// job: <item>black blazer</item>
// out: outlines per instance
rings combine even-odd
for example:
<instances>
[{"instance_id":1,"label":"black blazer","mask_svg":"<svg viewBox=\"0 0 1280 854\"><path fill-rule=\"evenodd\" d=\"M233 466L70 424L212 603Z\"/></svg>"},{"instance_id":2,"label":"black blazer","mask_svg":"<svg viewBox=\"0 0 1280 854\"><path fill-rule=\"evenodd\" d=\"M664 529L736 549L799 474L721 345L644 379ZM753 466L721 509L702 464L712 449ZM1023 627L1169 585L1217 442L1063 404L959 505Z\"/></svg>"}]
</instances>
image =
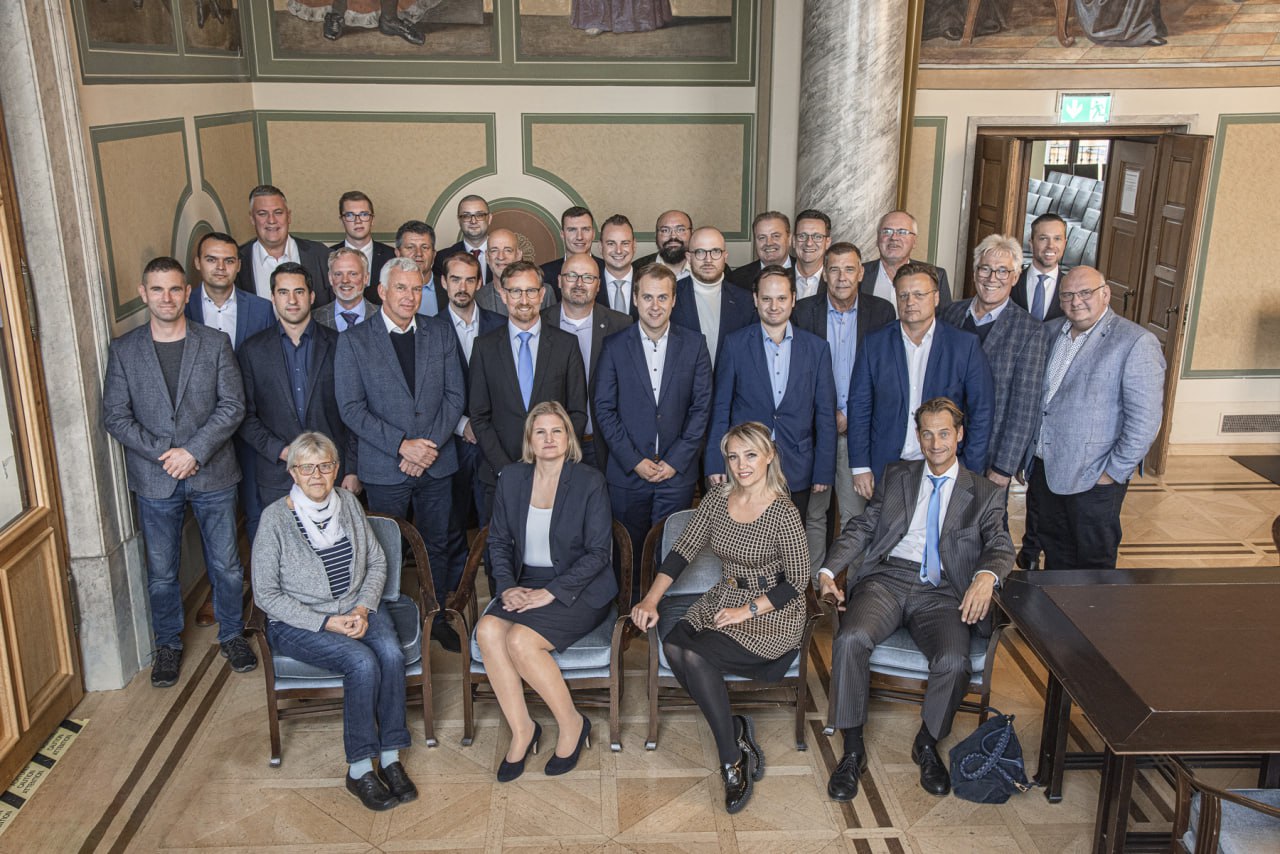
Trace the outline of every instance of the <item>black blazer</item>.
<instances>
[{"instance_id":1,"label":"black blazer","mask_svg":"<svg viewBox=\"0 0 1280 854\"><path fill-rule=\"evenodd\" d=\"M498 471L521 457L525 420L528 413L520 392L516 365L510 341L508 323L476 339L471 357L468 401L472 428L484 457L478 473L482 482L491 485L496 483ZM576 336L542 322L530 406L549 400L559 401L568 412L575 431L581 438L586 428L588 399L584 368Z\"/></svg>"},{"instance_id":2,"label":"black blazer","mask_svg":"<svg viewBox=\"0 0 1280 854\"><path fill-rule=\"evenodd\" d=\"M605 306L597 305L593 309L593 329L589 365L585 366L588 379L589 399L593 399L596 370L605 338L630 326L633 322L628 316ZM561 313L561 305L554 305L542 310L541 315L544 324L559 328Z\"/></svg>"},{"instance_id":3,"label":"black blazer","mask_svg":"<svg viewBox=\"0 0 1280 854\"><path fill-rule=\"evenodd\" d=\"M459 241L449 247L438 252L433 263L433 272L437 281L443 281L444 262L451 256L459 252L467 251L463 241ZM492 272L485 257L485 263L481 263L482 284L490 284L492 277Z\"/></svg>"},{"instance_id":4,"label":"black blazer","mask_svg":"<svg viewBox=\"0 0 1280 854\"><path fill-rule=\"evenodd\" d=\"M716 361L723 347L726 335L758 321L752 294L735 287L721 285L721 308L716 350ZM700 328L693 282L691 277L677 280L677 299L671 315L671 322L705 335L705 331Z\"/></svg>"},{"instance_id":5,"label":"black blazer","mask_svg":"<svg viewBox=\"0 0 1280 854\"><path fill-rule=\"evenodd\" d=\"M753 291L756 279L764 267L758 259L751 262L726 273L726 281L748 291ZM794 269L795 260L794 256L789 256L790 266L786 266L787 271L791 274L794 281Z\"/></svg>"},{"instance_id":6,"label":"black blazer","mask_svg":"<svg viewBox=\"0 0 1280 854\"><path fill-rule=\"evenodd\" d=\"M874 288L879 274L880 260L875 260L864 262L864 273L860 287L860 293L874 295ZM952 298L947 271L940 266L934 265L938 275L939 293L940 297L939 308L951 302Z\"/></svg>"},{"instance_id":7,"label":"black blazer","mask_svg":"<svg viewBox=\"0 0 1280 854\"><path fill-rule=\"evenodd\" d=\"M328 258L330 249L322 243L293 236L298 249L299 261L311 275L315 298L314 305L323 305L333 301L334 297L328 278ZM239 246L240 266L235 283L238 288L257 295L253 256L253 248L257 242L256 238Z\"/></svg>"},{"instance_id":8,"label":"black blazer","mask_svg":"<svg viewBox=\"0 0 1280 854\"><path fill-rule=\"evenodd\" d=\"M611 300L611 293L608 288L610 278L607 268L602 274L602 280L596 298L596 303L606 308L612 309ZM633 264L631 275L632 288L628 295L629 307L627 314L633 323L639 320L638 306L634 296L635 276L641 268Z\"/></svg>"},{"instance_id":9,"label":"black blazer","mask_svg":"<svg viewBox=\"0 0 1280 854\"><path fill-rule=\"evenodd\" d=\"M827 337L827 326L829 306L826 291L820 288L819 293L800 300L796 303L791 319L795 326L817 336L825 341ZM893 322L896 318L894 308L888 301L870 294L860 293L857 304L856 331L856 341L859 345L865 335Z\"/></svg>"},{"instance_id":10,"label":"black blazer","mask_svg":"<svg viewBox=\"0 0 1280 854\"><path fill-rule=\"evenodd\" d=\"M565 258L561 256L540 266L544 282L553 292L556 296L557 300L561 300L561 291L558 280L562 269ZM601 279L601 289L603 289L606 272L604 260L597 256L592 255L593 259L597 265Z\"/></svg>"},{"instance_id":11,"label":"black blazer","mask_svg":"<svg viewBox=\"0 0 1280 854\"><path fill-rule=\"evenodd\" d=\"M469 397L470 385L470 367L460 340L456 338L457 331L454 327L452 318L448 312L447 302L435 319L438 322L447 324L451 333L458 342L457 354L462 371L465 385ZM476 306L476 311L479 312L478 321L477 338L506 325L506 319L495 312ZM464 415L470 417L469 400L464 405Z\"/></svg>"},{"instance_id":12,"label":"black blazer","mask_svg":"<svg viewBox=\"0 0 1280 854\"><path fill-rule=\"evenodd\" d=\"M381 269L386 262L396 257L396 252L393 246L373 240L372 247L372 265L369 271L369 283L364 292L364 298L375 305L380 305L381 301L378 294L378 286ZM331 252L345 246L344 240L330 246L329 251Z\"/></svg>"},{"instance_id":13,"label":"black blazer","mask_svg":"<svg viewBox=\"0 0 1280 854\"><path fill-rule=\"evenodd\" d=\"M346 473L357 471L356 444L341 419L335 394L334 357L339 332L313 321L308 329L313 338L307 379L304 421L299 423L293 403L291 384L281 344L281 326L275 324L248 338L237 353L245 391L245 417L237 434L255 450L254 465L258 484L276 489L289 488L293 482L279 453L302 432L312 430L324 433L334 441L341 454L338 483Z\"/></svg>"},{"instance_id":14,"label":"black blazer","mask_svg":"<svg viewBox=\"0 0 1280 854\"><path fill-rule=\"evenodd\" d=\"M1028 288L1028 280L1032 267L1028 265L1023 269L1017 282L1012 289L1011 296L1014 303L1029 312L1031 300ZM1054 296L1049 302L1044 320L1047 321L1063 317L1064 313L1056 291ZM1059 288L1069 268L1060 265L1058 269L1057 284Z\"/></svg>"},{"instance_id":15,"label":"black blazer","mask_svg":"<svg viewBox=\"0 0 1280 854\"><path fill-rule=\"evenodd\" d=\"M556 578L545 587L564 605L571 605L580 598L593 607L602 608L618 595L618 583L611 566L612 521L608 492L604 476L592 467L565 461L553 505L550 529L550 550ZM525 549L525 537L535 465L519 462L504 466L497 481L488 538L489 554L497 595L519 584Z\"/></svg>"}]
</instances>

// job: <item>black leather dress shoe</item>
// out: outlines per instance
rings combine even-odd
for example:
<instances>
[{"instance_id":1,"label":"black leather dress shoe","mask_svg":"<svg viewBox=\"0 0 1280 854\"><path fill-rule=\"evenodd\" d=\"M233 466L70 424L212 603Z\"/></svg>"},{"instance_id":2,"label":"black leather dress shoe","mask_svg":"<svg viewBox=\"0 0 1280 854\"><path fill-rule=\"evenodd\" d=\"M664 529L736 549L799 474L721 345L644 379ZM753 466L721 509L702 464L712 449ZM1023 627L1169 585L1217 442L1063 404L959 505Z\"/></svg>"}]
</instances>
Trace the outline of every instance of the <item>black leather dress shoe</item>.
<instances>
[{"instance_id":1,"label":"black leather dress shoe","mask_svg":"<svg viewBox=\"0 0 1280 854\"><path fill-rule=\"evenodd\" d=\"M843 756L833 772L828 783L828 796L834 800L842 802L852 801L856 797L859 787L859 778L866 770L868 761L865 753L851 752Z\"/></svg>"},{"instance_id":2,"label":"black leather dress shoe","mask_svg":"<svg viewBox=\"0 0 1280 854\"><path fill-rule=\"evenodd\" d=\"M374 811L384 811L395 807L400 802L389 792L375 771L369 771L356 780L346 774L346 787L349 792L360 800L365 807Z\"/></svg>"},{"instance_id":3,"label":"black leather dress shoe","mask_svg":"<svg viewBox=\"0 0 1280 854\"><path fill-rule=\"evenodd\" d=\"M743 809L750 797L753 785L754 761L752 754L743 750L738 761L731 764L726 764L721 767L721 774L725 787L725 806L728 814L735 814Z\"/></svg>"},{"instance_id":4,"label":"black leather dress shoe","mask_svg":"<svg viewBox=\"0 0 1280 854\"><path fill-rule=\"evenodd\" d=\"M752 754L754 762L754 771L752 775L753 781L758 781L764 776L765 762L763 752L755 738L753 722L749 715L735 715L735 729L740 750Z\"/></svg>"},{"instance_id":5,"label":"black leather dress shoe","mask_svg":"<svg viewBox=\"0 0 1280 854\"><path fill-rule=\"evenodd\" d=\"M920 784L925 791L938 796L946 796L950 790L949 774L935 746L923 747L916 745L912 749L912 759L920 768Z\"/></svg>"},{"instance_id":6,"label":"black leather dress shoe","mask_svg":"<svg viewBox=\"0 0 1280 854\"><path fill-rule=\"evenodd\" d=\"M345 27L343 13L325 13L323 24L323 36L328 40L337 40L343 35Z\"/></svg>"},{"instance_id":7,"label":"black leather dress shoe","mask_svg":"<svg viewBox=\"0 0 1280 854\"><path fill-rule=\"evenodd\" d=\"M398 761L381 768L382 777L391 796L395 798L399 803L407 803L418 798L418 791L416 786L409 777L402 764Z\"/></svg>"},{"instance_id":8,"label":"black leather dress shoe","mask_svg":"<svg viewBox=\"0 0 1280 854\"><path fill-rule=\"evenodd\" d=\"M1020 569L1034 571L1040 570L1040 562L1038 556L1032 556L1019 551L1015 558L1015 565Z\"/></svg>"},{"instance_id":9,"label":"black leather dress shoe","mask_svg":"<svg viewBox=\"0 0 1280 854\"><path fill-rule=\"evenodd\" d=\"M446 652L455 653L461 653L461 641L456 631L444 621L438 621L432 624L431 637L439 642L441 646Z\"/></svg>"},{"instance_id":10,"label":"black leather dress shoe","mask_svg":"<svg viewBox=\"0 0 1280 854\"><path fill-rule=\"evenodd\" d=\"M379 23L379 31L386 35L398 36L410 43L419 46L425 44L425 36L410 24L397 16L395 17L381 17Z\"/></svg>"}]
</instances>

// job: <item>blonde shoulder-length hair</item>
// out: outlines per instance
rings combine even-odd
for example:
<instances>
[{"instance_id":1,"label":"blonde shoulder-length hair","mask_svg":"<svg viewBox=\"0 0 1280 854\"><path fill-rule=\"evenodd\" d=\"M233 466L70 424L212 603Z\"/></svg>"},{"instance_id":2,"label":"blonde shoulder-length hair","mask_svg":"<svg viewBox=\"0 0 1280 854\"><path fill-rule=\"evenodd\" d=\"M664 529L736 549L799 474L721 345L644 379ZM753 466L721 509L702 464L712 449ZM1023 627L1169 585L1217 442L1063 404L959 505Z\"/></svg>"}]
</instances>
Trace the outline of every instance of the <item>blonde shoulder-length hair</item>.
<instances>
[{"instance_id":1,"label":"blonde shoulder-length hair","mask_svg":"<svg viewBox=\"0 0 1280 854\"><path fill-rule=\"evenodd\" d=\"M744 443L751 449L764 456L772 454L766 473L766 485L779 496L790 497L790 491L782 470L781 453L771 437L768 428L758 422L747 422L733 427L726 432L720 443L721 455L727 460L727 451L729 443L736 440ZM740 486L732 469L726 464L726 471L731 489L736 489Z\"/></svg>"},{"instance_id":2,"label":"blonde shoulder-length hair","mask_svg":"<svg viewBox=\"0 0 1280 854\"><path fill-rule=\"evenodd\" d=\"M535 461L535 455L533 449L533 433L535 421L540 417L549 415L558 417L562 422L566 431L568 442L566 457L570 462L579 463L582 458L581 445L572 424L570 417L561 403L554 401L545 401L535 405L529 412L526 419L522 444L522 462L531 463Z\"/></svg>"}]
</instances>

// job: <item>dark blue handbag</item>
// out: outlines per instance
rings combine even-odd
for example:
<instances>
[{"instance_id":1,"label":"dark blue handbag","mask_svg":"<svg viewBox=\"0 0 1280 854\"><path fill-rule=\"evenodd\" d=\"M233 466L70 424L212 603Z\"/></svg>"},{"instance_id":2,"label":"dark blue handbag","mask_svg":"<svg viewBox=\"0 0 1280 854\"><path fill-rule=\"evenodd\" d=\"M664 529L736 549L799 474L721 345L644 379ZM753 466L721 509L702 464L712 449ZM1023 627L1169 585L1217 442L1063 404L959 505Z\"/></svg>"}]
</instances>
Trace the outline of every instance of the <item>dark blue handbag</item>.
<instances>
[{"instance_id":1,"label":"dark blue handbag","mask_svg":"<svg viewBox=\"0 0 1280 854\"><path fill-rule=\"evenodd\" d=\"M970 735L951 749L950 756L952 789L956 796L967 801L986 804L1004 804L1013 794L1027 791L1032 786L1026 778L1021 746L1013 727L1014 715L1002 715L997 712Z\"/></svg>"}]
</instances>

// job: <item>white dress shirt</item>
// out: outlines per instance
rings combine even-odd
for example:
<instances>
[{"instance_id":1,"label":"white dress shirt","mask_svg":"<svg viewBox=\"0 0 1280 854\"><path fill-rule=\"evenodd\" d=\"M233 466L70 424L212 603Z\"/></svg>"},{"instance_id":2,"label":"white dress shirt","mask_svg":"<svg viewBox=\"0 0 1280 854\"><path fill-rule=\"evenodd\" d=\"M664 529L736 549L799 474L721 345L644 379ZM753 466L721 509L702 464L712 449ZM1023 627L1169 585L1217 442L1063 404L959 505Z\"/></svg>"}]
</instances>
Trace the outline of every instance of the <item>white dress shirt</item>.
<instances>
[{"instance_id":1,"label":"white dress shirt","mask_svg":"<svg viewBox=\"0 0 1280 854\"><path fill-rule=\"evenodd\" d=\"M699 325L707 344L711 361L715 363L722 304L722 278L715 283L705 284L696 279L692 281Z\"/></svg>"},{"instance_id":2,"label":"white dress shirt","mask_svg":"<svg viewBox=\"0 0 1280 854\"><path fill-rule=\"evenodd\" d=\"M469 365L475 339L478 333L479 307L473 305L473 320L469 323L456 314L452 305L450 304L447 311L457 337L459 345L463 353L465 362ZM464 414L460 418L454 432L458 436L464 435L465 428L469 421L469 416Z\"/></svg>"},{"instance_id":3,"label":"white dress shirt","mask_svg":"<svg viewBox=\"0 0 1280 854\"><path fill-rule=\"evenodd\" d=\"M631 310L634 269L633 267L623 278L616 278L606 271L605 277L606 281L606 288L605 297L610 307L628 314ZM618 290L619 285L621 290L622 309L617 308Z\"/></svg>"},{"instance_id":4,"label":"white dress shirt","mask_svg":"<svg viewBox=\"0 0 1280 854\"><path fill-rule=\"evenodd\" d=\"M209 327L214 328L228 335L234 345L238 313L237 304L234 293L230 294L221 307L217 306L202 287L201 292L201 305L203 324Z\"/></svg>"},{"instance_id":5,"label":"white dress shirt","mask_svg":"<svg viewBox=\"0 0 1280 854\"><path fill-rule=\"evenodd\" d=\"M668 323L661 336L656 340L651 338L646 334L638 322L636 328L639 335L654 399L656 405L659 399L669 339L670 323ZM659 440L655 435L655 452L660 453Z\"/></svg>"},{"instance_id":6,"label":"white dress shirt","mask_svg":"<svg viewBox=\"0 0 1280 854\"><path fill-rule=\"evenodd\" d=\"M384 310L380 310L379 314L389 334L416 334L416 319L411 320L407 328L401 329Z\"/></svg>"},{"instance_id":7,"label":"white dress shirt","mask_svg":"<svg viewBox=\"0 0 1280 854\"><path fill-rule=\"evenodd\" d=\"M922 468L921 479L914 510L907 531L897 545L889 552L889 556L918 563L923 562L926 543L927 512L930 499L934 489L933 484L929 477L932 473L927 462ZM960 469L959 461L955 460L950 467L942 476L946 478L940 486L939 531L944 523L952 491ZM945 565L940 568L945 572Z\"/></svg>"},{"instance_id":8,"label":"white dress shirt","mask_svg":"<svg viewBox=\"0 0 1280 854\"><path fill-rule=\"evenodd\" d=\"M795 276L797 291L797 300L816 295L821 284L822 272L821 266L816 272L809 276L802 275L797 266Z\"/></svg>"},{"instance_id":9,"label":"white dress shirt","mask_svg":"<svg viewBox=\"0 0 1280 854\"><path fill-rule=\"evenodd\" d=\"M905 434L901 459L908 460L917 460L923 457L915 427L914 414L922 402L923 386L934 334L938 322L935 318L919 345L913 344L904 328L901 333L908 372L909 395Z\"/></svg>"},{"instance_id":10,"label":"white dress shirt","mask_svg":"<svg viewBox=\"0 0 1280 854\"><path fill-rule=\"evenodd\" d=\"M260 241L255 241L252 248L254 267L254 281L256 294L267 299L271 299L271 288L270 277L278 265L287 261L296 263L300 262L299 251L295 240L290 236L286 242L284 252L279 259L275 258L267 253Z\"/></svg>"},{"instance_id":11,"label":"white dress shirt","mask_svg":"<svg viewBox=\"0 0 1280 854\"><path fill-rule=\"evenodd\" d=\"M894 307L895 317L898 316L896 293L893 285L893 281L888 275L882 262L877 264L877 276L872 294L886 300Z\"/></svg>"},{"instance_id":12,"label":"white dress shirt","mask_svg":"<svg viewBox=\"0 0 1280 854\"><path fill-rule=\"evenodd\" d=\"M526 523L524 557L524 565L536 567L549 567L553 565L550 546L550 526L553 508L537 508L530 504Z\"/></svg>"}]
</instances>

